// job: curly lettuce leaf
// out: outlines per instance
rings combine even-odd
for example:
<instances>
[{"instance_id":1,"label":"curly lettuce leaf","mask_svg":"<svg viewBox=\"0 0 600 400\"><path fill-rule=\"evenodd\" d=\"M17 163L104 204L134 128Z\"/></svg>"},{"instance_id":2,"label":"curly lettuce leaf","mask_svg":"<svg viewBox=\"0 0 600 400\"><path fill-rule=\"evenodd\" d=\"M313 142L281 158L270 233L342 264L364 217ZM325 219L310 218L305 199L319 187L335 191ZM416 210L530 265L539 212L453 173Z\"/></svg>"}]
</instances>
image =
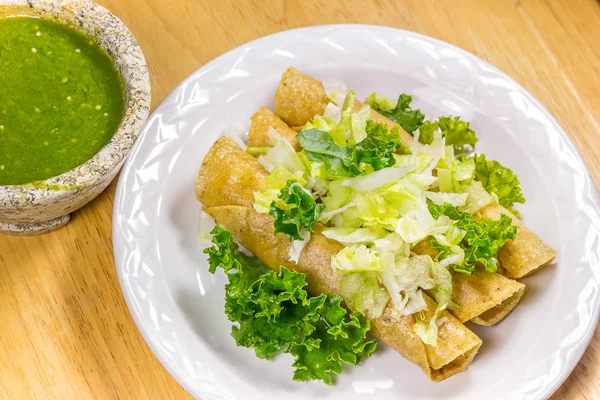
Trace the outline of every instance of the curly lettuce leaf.
<instances>
[{"instance_id":1,"label":"curly lettuce leaf","mask_svg":"<svg viewBox=\"0 0 600 400\"><path fill-rule=\"evenodd\" d=\"M441 116L437 122L425 121L419 127L419 142L426 144L432 144L434 137L434 133L439 129L445 140L446 145L451 145L457 151L462 150L466 144L467 145L474 149L478 139L475 132L470 127L470 123L462 121L459 117L451 117Z\"/></svg>"},{"instance_id":2,"label":"curly lettuce leaf","mask_svg":"<svg viewBox=\"0 0 600 400\"><path fill-rule=\"evenodd\" d=\"M360 313L353 313L348 315L345 309L341 307L341 297L328 295L319 311L319 319L315 326L315 330L304 340L291 345L289 351L296 359L293 365L296 369L294 373L294 380L304 381L309 380L321 380L328 384L332 384L332 375L341 373L342 363L356 365L364 359L370 356L376 348L377 344L375 340L366 341L366 336L370 328L370 322Z\"/></svg>"},{"instance_id":3,"label":"curly lettuce leaf","mask_svg":"<svg viewBox=\"0 0 600 400\"><path fill-rule=\"evenodd\" d=\"M437 122L432 122L426 119L419 127L419 142L423 144L431 144L434 139L434 132L438 131L439 126Z\"/></svg>"},{"instance_id":4,"label":"curly lettuce leaf","mask_svg":"<svg viewBox=\"0 0 600 400\"><path fill-rule=\"evenodd\" d=\"M449 117L443 116L438 119L437 123L443 135L446 139L446 145L452 145L457 150L461 149L466 145L470 145L473 149L478 141L476 134L470 127L470 123L462 121L459 117Z\"/></svg>"},{"instance_id":5,"label":"curly lettuce leaf","mask_svg":"<svg viewBox=\"0 0 600 400\"><path fill-rule=\"evenodd\" d=\"M273 200L269 213L274 219L275 234L282 233L286 235L290 241L299 240L304 240L301 231L313 231L313 227L319 218L324 208L324 204L317 204L311 194L305 189L296 180L289 180L281 190L278 196L279 202Z\"/></svg>"},{"instance_id":6,"label":"curly lettuce leaf","mask_svg":"<svg viewBox=\"0 0 600 400\"><path fill-rule=\"evenodd\" d=\"M412 97L405 94L400 95L396 103L391 99L382 96L374 92L366 99L366 103L373 109L382 115L399 124L405 131L414 136L415 129L419 129L419 134L418 139L420 143L427 144L432 144L434 137L434 133L439 129L445 139L446 145L451 145L457 150L462 150L466 144L474 148L478 140L475 133L470 127L469 122L464 122L458 117L454 117L443 116L434 122L426 120L420 110L414 110L410 108Z\"/></svg>"},{"instance_id":7,"label":"curly lettuce leaf","mask_svg":"<svg viewBox=\"0 0 600 400\"><path fill-rule=\"evenodd\" d=\"M212 240L213 246L205 249L204 253L208 255L209 271L210 273L214 274L219 266L227 273L232 270L238 270L242 268L238 255L244 253L238 253L239 246L235 241L231 232L224 229L223 225L217 224L210 233L212 236Z\"/></svg>"},{"instance_id":8,"label":"curly lettuce leaf","mask_svg":"<svg viewBox=\"0 0 600 400\"><path fill-rule=\"evenodd\" d=\"M391 130L385 124L376 122L372 120L367 120L365 129L367 136L373 144L380 148L393 152L397 151L402 146L406 146L398 134L399 127L395 125Z\"/></svg>"},{"instance_id":9,"label":"curly lettuce leaf","mask_svg":"<svg viewBox=\"0 0 600 400\"><path fill-rule=\"evenodd\" d=\"M255 257L247 256L239 251L231 233L219 224L211 232L213 246L203 251L208 254L209 270L213 274L217 268L223 268L230 282L225 286L226 294L225 312L230 320L240 325L232 327L232 334L238 346L253 348L258 358L269 359L280 352L290 352L295 358L294 380L321 380L328 384L333 383L332 375L341 373L342 363L355 365L363 359L371 355L378 343L374 340L367 340L370 324L361 313L348 314L341 306L341 297L325 294L311 298L306 291L306 278L304 274L289 271L282 266L279 274L271 271Z\"/></svg>"},{"instance_id":10,"label":"curly lettuce leaf","mask_svg":"<svg viewBox=\"0 0 600 400\"><path fill-rule=\"evenodd\" d=\"M359 165L362 163L371 166L374 171L375 171L394 166L396 161L394 157L395 148L390 146L376 144L368 138L355 145L358 153ZM366 170L365 168L360 168L363 175Z\"/></svg>"},{"instance_id":11,"label":"curly lettuce leaf","mask_svg":"<svg viewBox=\"0 0 600 400\"><path fill-rule=\"evenodd\" d=\"M297 137L309 161L322 163L326 171L334 177L351 177L366 174L365 166L370 166L374 171L393 166L395 162L394 154L401 144L396 140L392 140L389 134L390 141L382 141L381 126L375 126L367 122L367 137L358 143L346 146L339 145L329 133L313 128L300 132ZM377 134L369 136L369 129L372 133L377 129Z\"/></svg>"},{"instance_id":12,"label":"curly lettuce leaf","mask_svg":"<svg viewBox=\"0 0 600 400\"><path fill-rule=\"evenodd\" d=\"M410 108L412 97L405 94L400 94L395 104L394 104L393 100L386 98L376 93L373 93L367 97L366 102L370 107L384 116L399 124L405 131L412 135L415 130L424 122L424 114L419 110L414 110Z\"/></svg>"},{"instance_id":13,"label":"curly lettuce leaf","mask_svg":"<svg viewBox=\"0 0 600 400\"><path fill-rule=\"evenodd\" d=\"M496 272L498 264L496 256L500 248L509 240L514 240L518 228L513 225L510 217L503 214L499 220L493 220L485 218L477 219L470 213L460 211L458 207L448 204L440 205L430 202L428 206L431 214L435 219L445 216L454 221L455 227L466 233L458 245L464 252L464 261L460 264L451 264L455 271L471 275L477 263L482 264L487 272ZM453 254L452 248L443 244L437 238L430 238L432 245L438 252L437 258L445 258Z\"/></svg>"},{"instance_id":14,"label":"curly lettuce leaf","mask_svg":"<svg viewBox=\"0 0 600 400\"><path fill-rule=\"evenodd\" d=\"M498 198L498 202L516 216L520 217L519 212L513 208L515 203L525 203L525 199L520 186L519 178L511 169L501 165L498 161L492 160L488 160L484 154L479 154L472 157L475 163L475 180L481 182L484 188L490 193L494 193ZM462 162L467 158L463 155L458 157Z\"/></svg>"}]
</instances>

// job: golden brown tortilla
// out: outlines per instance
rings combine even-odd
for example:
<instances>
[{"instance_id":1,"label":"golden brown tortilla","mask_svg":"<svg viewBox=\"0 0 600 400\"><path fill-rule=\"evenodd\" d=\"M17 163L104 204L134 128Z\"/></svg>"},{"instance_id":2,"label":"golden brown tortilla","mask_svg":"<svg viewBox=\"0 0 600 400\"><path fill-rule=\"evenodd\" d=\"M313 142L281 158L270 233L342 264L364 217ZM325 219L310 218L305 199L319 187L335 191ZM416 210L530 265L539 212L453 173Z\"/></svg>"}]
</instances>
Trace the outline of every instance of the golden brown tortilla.
<instances>
[{"instance_id":1,"label":"golden brown tortilla","mask_svg":"<svg viewBox=\"0 0 600 400\"><path fill-rule=\"evenodd\" d=\"M221 185L225 185L232 188L243 188L243 190L231 190L228 195L232 197L226 200L231 204L245 205L251 208L254 202L253 193L263 188L264 180L269 174L257 161L254 157L243 151L230 140L220 138L213 145L209 154L203 159L202 169L211 171L211 174L198 176L195 183L195 191L197 199L201 201L205 207L223 205ZM233 162L238 170L235 174L229 173ZM203 198L198 197L202 193Z\"/></svg>"},{"instance_id":2,"label":"golden brown tortilla","mask_svg":"<svg viewBox=\"0 0 600 400\"><path fill-rule=\"evenodd\" d=\"M340 295L340 276L334 273L330 265L331 257L344 246L327 238L320 233L321 226L317 226L309 242L302 251L298 263L288 261L290 242L284 235L274 235L273 218L267 215L256 212L252 206L253 202L252 193L265 182L266 172L258 162L240 149L229 138L220 138L205 157L196 182L196 196L203 204L204 210L235 234L236 240L259 258L271 269L278 270L281 265L306 274L309 291L314 294L326 292ZM431 380L438 381L464 370L471 361L481 344L481 340L446 310L441 314L437 347L425 345L414 332L414 321L412 316L399 315L390 303L382 316L371 320L373 335L389 345L410 361L418 365ZM429 308L425 313L426 319L430 318L436 306L434 301L427 297ZM241 177L245 173L253 176Z\"/></svg>"},{"instance_id":3,"label":"golden brown tortilla","mask_svg":"<svg viewBox=\"0 0 600 400\"><path fill-rule=\"evenodd\" d=\"M296 138L297 132L291 128L282 120L265 107L261 107L251 118L252 122L248 134L248 141L247 145L250 147L255 147L272 146L272 144L268 132L269 127L274 128L279 134L287 139L296 151L301 151L301 146Z\"/></svg>"},{"instance_id":4,"label":"golden brown tortilla","mask_svg":"<svg viewBox=\"0 0 600 400\"><path fill-rule=\"evenodd\" d=\"M274 113L290 126L301 126L305 125L307 121L311 120L317 115L322 115L329 101L321 82L307 75L301 73L293 67L289 67L284 73L281 79L277 89L275 101Z\"/></svg>"}]
</instances>

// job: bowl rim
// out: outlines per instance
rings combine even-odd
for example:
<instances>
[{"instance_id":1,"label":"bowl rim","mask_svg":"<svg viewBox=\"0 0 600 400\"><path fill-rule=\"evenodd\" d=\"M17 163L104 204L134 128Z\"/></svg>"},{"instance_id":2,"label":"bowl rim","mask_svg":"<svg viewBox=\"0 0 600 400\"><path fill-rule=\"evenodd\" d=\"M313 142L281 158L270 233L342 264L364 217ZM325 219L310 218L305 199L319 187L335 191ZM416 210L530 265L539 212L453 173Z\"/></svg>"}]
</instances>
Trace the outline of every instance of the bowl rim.
<instances>
[{"instance_id":1,"label":"bowl rim","mask_svg":"<svg viewBox=\"0 0 600 400\"><path fill-rule=\"evenodd\" d=\"M108 142L91 158L74 168L59 175L46 179L23 184L9 185L0 185L0 206L19 209L24 206L28 206L52 203L76 193L87 187L99 185L107 175L119 168L141 133L150 112L151 96L149 72L142 50L133 34L121 20L109 10L89 0L0 0L0 16L23 15L32 16L56 21L94 38L100 46L109 54L123 81L124 106L120 124Z\"/></svg>"}]
</instances>

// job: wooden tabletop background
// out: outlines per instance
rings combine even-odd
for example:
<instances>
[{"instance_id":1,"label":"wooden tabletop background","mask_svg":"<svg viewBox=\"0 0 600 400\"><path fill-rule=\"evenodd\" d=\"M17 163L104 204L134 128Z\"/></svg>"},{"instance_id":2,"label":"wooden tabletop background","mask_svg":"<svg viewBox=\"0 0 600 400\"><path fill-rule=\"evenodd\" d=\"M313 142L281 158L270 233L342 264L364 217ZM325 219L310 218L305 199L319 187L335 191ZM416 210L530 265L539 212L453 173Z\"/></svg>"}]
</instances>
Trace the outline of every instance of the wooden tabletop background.
<instances>
[{"instance_id":1,"label":"wooden tabletop background","mask_svg":"<svg viewBox=\"0 0 600 400\"><path fill-rule=\"evenodd\" d=\"M157 105L181 80L208 61L237 46L259 37L295 27L334 23L361 23L391 26L421 33L452 43L490 62L518 81L545 105L563 126L578 147L598 186L600 182L600 2L593 0L419 0L407 1L277 0L98 0L125 22L137 38L146 56L152 83L153 106ZM0 237L0 399L188 399L188 395L164 369L148 348L129 314L120 290L112 254L111 224L115 182L91 204L72 215L72 220L65 228L39 237ZM583 359L551 400L591 400L600 398L600 333L598 329Z\"/></svg>"}]
</instances>

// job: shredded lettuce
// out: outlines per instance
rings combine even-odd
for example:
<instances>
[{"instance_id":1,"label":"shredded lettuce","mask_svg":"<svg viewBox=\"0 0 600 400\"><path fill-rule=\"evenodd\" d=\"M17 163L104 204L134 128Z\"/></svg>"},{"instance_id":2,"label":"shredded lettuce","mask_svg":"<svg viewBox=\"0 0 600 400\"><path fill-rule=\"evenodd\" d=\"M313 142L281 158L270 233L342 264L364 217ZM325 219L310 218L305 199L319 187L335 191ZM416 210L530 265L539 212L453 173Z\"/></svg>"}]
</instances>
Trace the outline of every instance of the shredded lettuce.
<instances>
[{"instance_id":1,"label":"shredded lettuce","mask_svg":"<svg viewBox=\"0 0 600 400\"><path fill-rule=\"evenodd\" d=\"M306 167L287 139L283 137L273 128L269 126L268 131L269 137L273 146L267 150L266 154L258 156L258 161L270 172L277 166L282 166L298 178L302 177L306 171Z\"/></svg>"},{"instance_id":2,"label":"shredded lettuce","mask_svg":"<svg viewBox=\"0 0 600 400\"><path fill-rule=\"evenodd\" d=\"M453 152L452 147L448 147L445 156L441 158L436 167L436 172L438 179L438 195L428 193L427 195L430 200L440 205L444 203L449 203L456 206L461 206L462 210L472 214L491 203L497 202L497 197L493 194L487 192L479 181L475 181L475 162L473 158L468 158L461 156L455 158ZM462 203L462 198L467 195L466 200Z\"/></svg>"},{"instance_id":3,"label":"shredded lettuce","mask_svg":"<svg viewBox=\"0 0 600 400\"><path fill-rule=\"evenodd\" d=\"M400 214L396 206L387 200L382 194L377 191L371 191L369 192L354 192L352 199L354 205L337 216L337 221L341 223L335 226L341 226L358 228L362 226L367 227L380 227L386 229L393 230L396 222Z\"/></svg>"},{"instance_id":4,"label":"shredded lettuce","mask_svg":"<svg viewBox=\"0 0 600 400\"><path fill-rule=\"evenodd\" d=\"M353 201L351 201L336 209L329 210L322 213L320 218L319 220L323 222L327 222L333 219L334 218L340 217L339 213L340 214L344 212L350 208L355 206L357 202ZM340 225L335 225L338 226Z\"/></svg>"},{"instance_id":5,"label":"shredded lettuce","mask_svg":"<svg viewBox=\"0 0 600 400\"><path fill-rule=\"evenodd\" d=\"M497 203L497 197L495 194L491 194L487 192L479 181L472 181L468 184L463 185L463 190L465 190L468 194L467 200L462 210L463 211L473 214L477 212L486 206L493 203Z\"/></svg>"},{"instance_id":6,"label":"shredded lettuce","mask_svg":"<svg viewBox=\"0 0 600 400\"><path fill-rule=\"evenodd\" d=\"M342 279L340 284L340 288L342 296L349 309L356 312L360 312L370 318L377 318L381 316L390 299L390 297L386 290L381 287L377 274L373 272L355 272L346 274Z\"/></svg>"},{"instance_id":7,"label":"shredded lettuce","mask_svg":"<svg viewBox=\"0 0 600 400\"><path fill-rule=\"evenodd\" d=\"M393 184L386 187L382 188L381 193L385 201L391 205L399 213L403 215L412 210L419 209L426 209L426 198L424 192L437 182L437 178L432 175L412 173L407 175Z\"/></svg>"},{"instance_id":8,"label":"shredded lettuce","mask_svg":"<svg viewBox=\"0 0 600 400\"><path fill-rule=\"evenodd\" d=\"M393 183L397 181L416 168L414 165L409 165L404 167L394 168L395 167L381 169L365 176L360 176L345 180L341 183L345 186L348 186L360 192L366 192L374 190Z\"/></svg>"},{"instance_id":9,"label":"shredded lettuce","mask_svg":"<svg viewBox=\"0 0 600 400\"><path fill-rule=\"evenodd\" d=\"M275 166L265 180L262 190L253 193L255 201L253 205L256 211L260 213L268 213L271 208L271 204L275 201L280 209L290 208L277 197L280 193L281 189L285 187L288 181L293 180L302 185L306 183L305 179L298 178L284 167L279 166Z\"/></svg>"},{"instance_id":10,"label":"shredded lettuce","mask_svg":"<svg viewBox=\"0 0 600 400\"><path fill-rule=\"evenodd\" d=\"M448 218L434 218L427 209L416 209L408 212L399 219L396 226L396 232L401 236L403 240L410 244L415 244L428 237L429 236L445 234L448 229L452 226L452 221Z\"/></svg>"},{"instance_id":11,"label":"shredded lettuce","mask_svg":"<svg viewBox=\"0 0 600 400\"><path fill-rule=\"evenodd\" d=\"M450 204L454 206L463 206L466 204L469 193L450 193L438 192L426 191L425 194L426 198L439 205L446 203Z\"/></svg>"},{"instance_id":12,"label":"shredded lettuce","mask_svg":"<svg viewBox=\"0 0 600 400\"><path fill-rule=\"evenodd\" d=\"M355 365L372 354L378 343L374 340L366 340L371 324L360 312L349 314L341 305L341 297L328 294L310 297L306 291L306 278L304 274L289 271L282 266L279 274L269 270L255 257L249 257L239 251L232 234L221 225L217 225L212 232L213 246L203 250L208 255L209 271L213 274L219 266L227 275L229 282L225 287L225 311L230 321L235 322L240 326L233 326L231 334L238 346L254 348L256 356L263 359L270 359L279 352L291 353L295 357L293 378L298 381L321 380L327 384L333 384L332 376L341 372L343 363Z\"/></svg>"},{"instance_id":13,"label":"shredded lettuce","mask_svg":"<svg viewBox=\"0 0 600 400\"><path fill-rule=\"evenodd\" d=\"M471 160L467 159L463 160L455 159L452 162L452 167L453 177L456 182L461 182L470 181L474 175L475 165Z\"/></svg>"},{"instance_id":14,"label":"shredded lettuce","mask_svg":"<svg viewBox=\"0 0 600 400\"><path fill-rule=\"evenodd\" d=\"M321 197L322 202L325 206L324 212L322 216L323 221L327 222L331 217L339 212L345 211L349 207L345 207L349 204L353 204L353 199L355 195L355 191L351 188L343 185L341 180L333 180L326 183L327 191L326 195ZM324 216L330 214L326 217Z\"/></svg>"},{"instance_id":15,"label":"shredded lettuce","mask_svg":"<svg viewBox=\"0 0 600 400\"><path fill-rule=\"evenodd\" d=\"M446 152L445 156L438 163L436 170L439 181L439 190L442 192L447 192L460 193L465 192L464 185L470 183L474 176L475 165L473 161L469 159L462 159L454 158L454 155Z\"/></svg>"},{"instance_id":16,"label":"shredded lettuce","mask_svg":"<svg viewBox=\"0 0 600 400\"><path fill-rule=\"evenodd\" d=\"M197 236L197 240L199 244L205 244L205 242L209 241L211 237L210 233L214 228L216 224L213 218L209 214L202 210L200 212L198 231Z\"/></svg>"},{"instance_id":17,"label":"shredded lettuce","mask_svg":"<svg viewBox=\"0 0 600 400\"><path fill-rule=\"evenodd\" d=\"M345 98L349 91L346 85L343 80L335 78L327 79L322 81L323 86L328 97L336 104L341 101Z\"/></svg>"},{"instance_id":18,"label":"shredded lettuce","mask_svg":"<svg viewBox=\"0 0 600 400\"><path fill-rule=\"evenodd\" d=\"M411 255L408 245L397 234L393 233L383 238L375 240L372 247L349 244L333 257L331 263L333 270L344 275L342 279L342 293L350 308L374 316L379 316L390 299L397 310L405 315L418 313L428 308L424 296L424 289L432 293L438 303L438 309L442 310L451 305L452 278L446 267L426 255ZM436 346L437 334L435 320L440 313L436 313L431 326L421 327L422 331L415 330L426 343ZM384 285L385 291L383 295L380 283Z\"/></svg>"},{"instance_id":19,"label":"shredded lettuce","mask_svg":"<svg viewBox=\"0 0 600 400\"><path fill-rule=\"evenodd\" d=\"M415 320L414 330L416 334L420 337L423 343L433 346L437 346L438 326L438 320L440 313L445 309L438 306L434 314L428 324L424 318L423 313L416 313L414 318Z\"/></svg>"},{"instance_id":20,"label":"shredded lettuce","mask_svg":"<svg viewBox=\"0 0 600 400\"><path fill-rule=\"evenodd\" d=\"M372 247L380 253L384 253L389 252L394 253L396 258L401 257L406 258L410 256L410 247L408 243L402 240L401 236L393 232L373 241L373 245Z\"/></svg>"},{"instance_id":21,"label":"shredded lettuce","mask_svg":"<svg viewBox=\"0 0 600 400\"><path fill-rule=\"evenodd\" d=\"M336 144L343 146L356 143L355 138L357 136L363 136L364 132L364 126L361 132L353 132L354 125L352 124L355 95L353 91L350 91L345 98L340 109L340 122L327 132L333 137ZM356 129L360 129L357 123Z\"/></svg>"},{"instance_id":22,"label":"shredded lettuce","mask_svg":"<svg viewBox=\"0 0 600 400\"><path fill-rule=\"evenodd\" d=\"M376 251L369 248L364 245L352 246L345 247L331 258L331 268L337 273L359 272L372 271L379 271L383 269L382 263Z\"/></svg>"},{"instance_id":23,"label":"shredded lettuce","mask_svg":"<svg viewBox=\"0 0 600 400\"><path fill-rule=\"evenodd\" d=\"M499 203L510 211L516 216L520 216L518 211L514 209L514 203L525 203L525 199L521 189L518 176L510 169L501 165L498 161L488 160L484 154L480 154L472 156L475 165L474 169L475 179L481 183L486 191L496 195ZM463 155L458 157L461 161L470 160Z\"/></svg>"},{"instance_id":24,"label":"shredded lettuce","mask_svg":"<svg viewBox=\"0 0 600 400\"><path fill-rule=\"evenodd\" d=\"M302 240L296 240L292 241L289 252L289 256L288 260L298 263L300 255L303 249L308 243L310 240L311 236L310 232L303 231L299 234L302 236Z\"/></svg>"},{"instance_id":25,"label":"shredded lettuce","mask_svg":"<svg viewBox=\"0 0 600 400\"><path fill-rule=\"evenodd\" d=\"M308 130L315 128L326 132L330 134L336 144L344 146L358 143L367 137L367 132L366 128L370 115L370 108L366 105L357 112L354 111L355 93L351 90L345 97L341 107L331 103L327 106L323 115L315 117L313 121L306 124L303 129Z\"/></svg>"},{"instance_id":26,"label":"shredded lettuce","mask_svg":"<svg viewBox=\"0 0 600 400\"><path fill-rule=\"evenodd\" d=\"M350 227L335 227L331 228L327 228L323 229L322 234L329 239L335 240L341 243L345 246L350 246L354 245L367 244L375 241L386 236L386 231L381 228L358 228L358 229Z\"/></svg>"},{"instance_id":27,"label":"shredded lettuce","mask_svg":"<svg viewBox=\"0 0 600 400\"><path fill-rule=\"evenodd\" d=\"M440 306L445 307L449 304L450 298L447 293L451 294L452 288L451 277L446 269L427 255L413 255L408 258L403 258L396 260L394 268L380 273L383 283L386 287L396 308L405 315L413 314L426 309L427 305L423 296L423 290L427 290L439 295Z\"/></svg>"},{"instance_id":28,"label":"shredded lettuce","mask_svg":"<svg viewBox=\"0 0 600 400\"><path fill-rule=\"evenodd\" d=\"M280 191L278 198L281 202L273 201L270 206L269 215L275 218L274 225L275 229L274 234L282 233L286 235L290 241L298 240L301 241L306 241L300 232L305 231L313 232L313 227L319 218L324 206L316 203L310 192L305 189L296 180L289 180L286 184Z\"/></svg>"},{"instance_id":29,"label":"shredded lettuce","mask_svg":"<svg viewBox=\"0 0 600 400\"><path fill-rule=\"evenodd\" d=\"M399 124L405 131L411 134L423 123L424 115L418 110L414 110L410 108L412 97L405 94L401 94L396 102L391 99L382 96L376 93L374 93L367 97L366 102L370 107L384 116Z\"/></svg>"},{"instance_id":30,"label":"shredded lettuce","mask_svg":"<svg viewBox=\"0 0 600 400\"><path fill-rule=\"evenodd\" d=\"M432 216L438 219L443 218L452 220L457 228L464 232L464 236L458 245L464 252L464 260L462 264L450 264L455 271L471 275L477 263L482 264L487 272L496 272L498 263L496 256L500 248L509 240L514 240L516 235L517 227L513 225L510 217L502 214L500 220L492 220L485 218L477 219L471 214L467 212L462 212L455 206L449 204L439 205L430 202L429 207ZM444 258L455 253L452 248L441 243L435 236L431 241L432 245L438 252L438 258Z\"/></svg>"},{"instance_id":31,"label":"shredded lettuce","mask_svg":"<svg viewBox=\"0 0 600 400\"><path fill-rule=\"evenodd\" d=\"M452 289L452 278L448 269L436 262L430 256L422 255L415 255L402 262L396 262L396 270L383 272L380 275L397 309L406 315L415 314L415 332L421 339L425 343L433 346L437 346L438 318L441 312L448 307L454 305L451 301ZM423 289L432 293L437 303L437 308L429 323L425 322L421 314L427 307L423 294Z\"/></svg>"}]
</instances>

